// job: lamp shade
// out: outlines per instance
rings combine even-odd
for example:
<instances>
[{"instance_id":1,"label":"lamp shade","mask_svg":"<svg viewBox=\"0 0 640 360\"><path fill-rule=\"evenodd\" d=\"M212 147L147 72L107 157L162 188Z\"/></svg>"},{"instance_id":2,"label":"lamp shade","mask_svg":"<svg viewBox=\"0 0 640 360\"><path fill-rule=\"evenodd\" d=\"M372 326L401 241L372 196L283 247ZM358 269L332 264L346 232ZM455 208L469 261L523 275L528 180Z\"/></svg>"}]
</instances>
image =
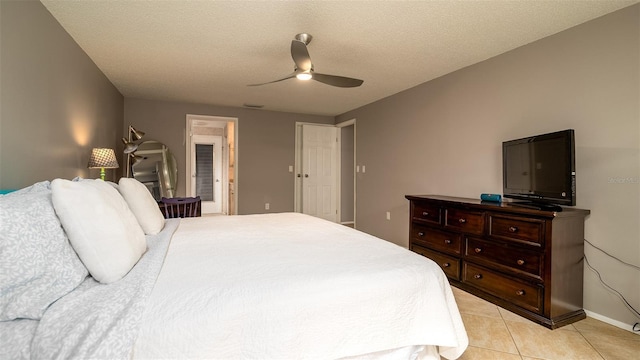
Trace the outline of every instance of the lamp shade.
<instances>
[{"instance_id":1,"label":"lamp shade","mask_svg":"<svg viewBox=\"0 0 640 360\"><path fill-rule=\"evenodd\" d=\"M129 126L129 131L132 140L140 140L145 134L145 132L143 132L134 128L133 126Z\"/></svg>"},{"instance_id":2,"label":"lamp shade","mask_svg":"<svg viewBox=\"0 0 640 360\"><path fill-rule=\"evenodd\" d=\"M137 155L131 154L129 154L131 166L133 166L137 164L141 161L145 159L145 157Z\"/></svg>"},{"instance_id":3,"label":"lamp shade","mask_svg":"<svg viewBox=\"0 0 640 360\"><path fill-rule=\"evenodd\" d=\"M114 150L110 148L93 148L91 154L88 165L88 168L107 168L111 169L119 167L115 154Z\"/></svg>"},{"instance_id":4,"label":"lamp shade","mask_svg":"<svg viewBox=\"0 0 640 360\"><path fill-rule=\"evenodd\" d=\"M137 150L138 145L131 141L131 142L127 140L127 139L123 137L122 140L125 146L124 151L125 154L129 154L132 153Z\"/></svg>"}]
</instances>

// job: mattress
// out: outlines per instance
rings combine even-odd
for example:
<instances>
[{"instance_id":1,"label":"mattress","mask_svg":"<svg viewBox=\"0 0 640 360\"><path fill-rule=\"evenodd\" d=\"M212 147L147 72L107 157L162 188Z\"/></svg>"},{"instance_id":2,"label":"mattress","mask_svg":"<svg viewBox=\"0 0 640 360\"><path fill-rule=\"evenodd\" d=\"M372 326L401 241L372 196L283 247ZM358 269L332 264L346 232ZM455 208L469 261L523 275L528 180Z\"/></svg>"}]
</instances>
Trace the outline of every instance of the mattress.
<instances>
[{"instance_id":1,"label":"mattress","mask_svg":"<svg viewBox=\"0 0 640 360\"><path fill-rule=\"evenodd\" d=\"M141 326L131 355L138 359L162 358L255 359L440 358L455 359L463 353L469 342L447 278L438 265L428 259L389 242L341 225L298 213L218 216L182 219L173 237L156 283L146 303Z\"/></svg>"}]
</instances>

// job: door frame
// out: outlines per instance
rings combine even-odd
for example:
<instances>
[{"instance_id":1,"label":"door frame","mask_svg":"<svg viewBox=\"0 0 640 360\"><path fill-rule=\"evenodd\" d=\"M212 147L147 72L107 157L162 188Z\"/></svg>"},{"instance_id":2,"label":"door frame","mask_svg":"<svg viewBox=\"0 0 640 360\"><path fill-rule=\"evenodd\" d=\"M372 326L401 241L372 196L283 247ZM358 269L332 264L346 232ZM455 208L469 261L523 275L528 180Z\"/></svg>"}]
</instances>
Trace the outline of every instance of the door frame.
<instances>
[{"instance_id":1,"label":"door frame","mask_svg":"<svg viewBox=\"0 0 640 360\"><path fill-rule=\"evenodd\" d=\"M341 175L341 157L342 153L341 148L341 128L354 125L354 148L353 152L354 160L354 165L356 162L356 118L336 124L322 124L306 122L295 122L295 151L293 179L294 179L294 211L302 214L302 206L301 202L302 198L302 153L302 125L325 126L334 127L338 128L337 135L336 167L337 179L336 193L337 199L337 223L341 223ZM354 189L354 221L353 226L356 227L356 176L355 169L353 169Z\"/></svg>"},{"instance_id":2,"label":"door frame","mask_svg":"<svg viewBox=\"0 0 640 360\"><path fill-rule=\"evenodd\" d=\"M187 114L185 121L185 133L183 146L185 146L185 179L185 186L186 196L191 196L191 159L192 134L191 131L192 123L196 121L203 121L214 127L226 129L229 122L234 122L234 127L233 136L234 152L233 163L234 161L233 172L234 186L233 199L234 205L232 213L229 213L229 175L228 171L229 167L229 163L228 156L224 155L229 153L229 140L225 131L223 136L226 140L223 145L223 186L222 193L224 199L223 204L223 214L230 215L236 215L238 212L238 194L239 190L238 181L238 161L239 155L238 137L239 119L234 117L228 117L204 115Z\"/></svg>"}]
</instances>

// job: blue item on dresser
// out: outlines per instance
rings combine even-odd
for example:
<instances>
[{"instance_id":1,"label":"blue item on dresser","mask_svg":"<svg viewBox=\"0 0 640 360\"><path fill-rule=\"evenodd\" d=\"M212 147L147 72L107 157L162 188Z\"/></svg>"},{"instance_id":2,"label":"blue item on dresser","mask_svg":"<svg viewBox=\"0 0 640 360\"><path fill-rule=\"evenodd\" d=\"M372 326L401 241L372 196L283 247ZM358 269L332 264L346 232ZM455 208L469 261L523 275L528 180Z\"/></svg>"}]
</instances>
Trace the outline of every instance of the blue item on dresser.
<instances>
[{"instance_id":1,"label":"blue item on dresser","mask_svg":"<svg viewBox=\"0 0 640 360\"><path fill-rule=\"evenodd\" d=\"M497 202L501 202L502 198L501 195L497 194L488 194L485 193L481 194L481 199L482 201Z\"/></svg>"}]
</instances>

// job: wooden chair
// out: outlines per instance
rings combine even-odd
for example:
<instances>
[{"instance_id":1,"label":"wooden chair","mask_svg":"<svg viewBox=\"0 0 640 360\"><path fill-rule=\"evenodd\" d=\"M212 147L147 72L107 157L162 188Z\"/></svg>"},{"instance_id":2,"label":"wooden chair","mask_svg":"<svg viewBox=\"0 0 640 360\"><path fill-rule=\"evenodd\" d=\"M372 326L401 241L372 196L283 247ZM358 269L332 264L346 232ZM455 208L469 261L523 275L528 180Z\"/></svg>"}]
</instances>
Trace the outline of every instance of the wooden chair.
<instances>
[{"instance_id":1,"label":"wooden chair","mask_svg":"<svg viewBox=\"0 0 640 360\"><path fill-rule=\"evenodd\" d=\"M201 216L201 200L199 196L195 197L181 197L167 198L163 197L161 200L161 205L164 209L164 218L174 218L197 217Z\"/></svg>"}]
</instances>

